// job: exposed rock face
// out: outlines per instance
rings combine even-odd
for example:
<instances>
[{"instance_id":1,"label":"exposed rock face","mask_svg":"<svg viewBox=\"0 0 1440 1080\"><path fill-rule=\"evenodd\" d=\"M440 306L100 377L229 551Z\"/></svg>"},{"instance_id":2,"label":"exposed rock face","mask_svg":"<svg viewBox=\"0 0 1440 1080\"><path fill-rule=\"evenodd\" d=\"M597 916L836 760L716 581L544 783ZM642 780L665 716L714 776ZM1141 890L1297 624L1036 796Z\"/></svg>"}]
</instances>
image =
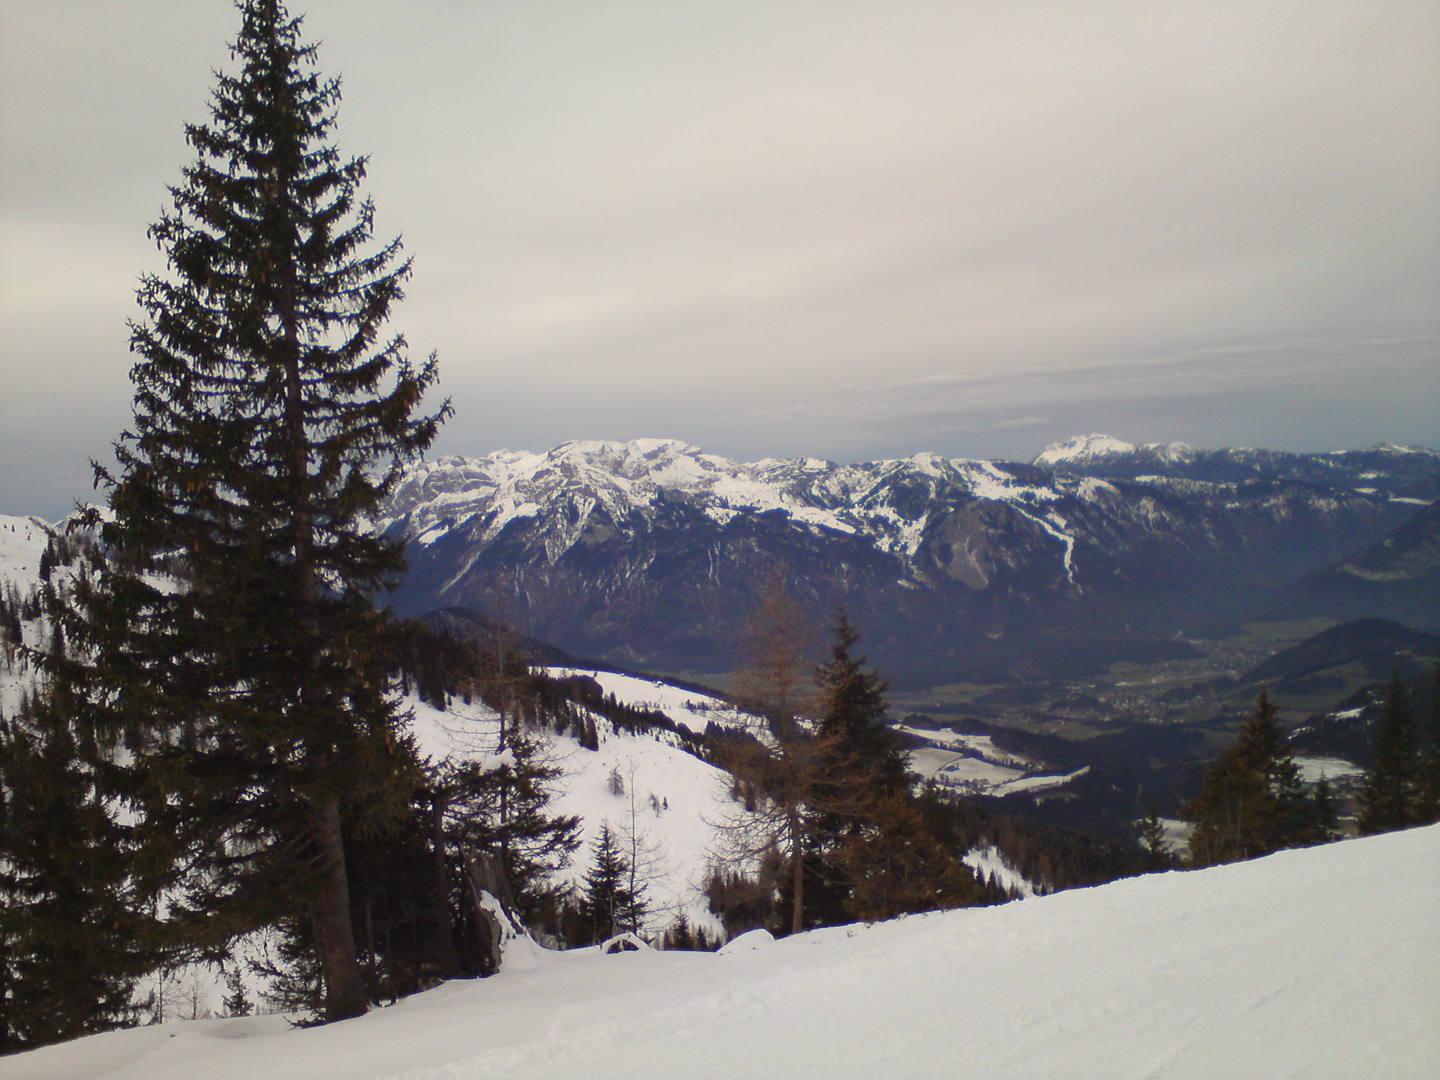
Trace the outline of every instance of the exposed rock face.
<instances>
[{"instance_id":1,"label":"exposed rock face","mask_svg":"<svg viewBox=\"0 0 1440 1080\"><path fill-rule=\"evenodd\" d=\"M1175 444L1137 447L1093 435L1049 450L1032 464L948 459L925 453L905 460L846 465L811 459L736 463L676 441L566 443L543 455L502 452L476 459L450 458L419 464L399 487L380 526L409 540L410 573L394 601L411 614L443 606L477 607L577 654L666 670L724 670L763 580L780 566L820 621L844 601L866 634L865 646L877 664L909 683L1077 669L1128 654L1184 649L1172 639L1188 625L1253 609L1301 575L1345 558L1380 540L1440 494L1440 454L1391 448L1322 456L1260 451L1197 451Z\"/></svg>"}]
</instances>

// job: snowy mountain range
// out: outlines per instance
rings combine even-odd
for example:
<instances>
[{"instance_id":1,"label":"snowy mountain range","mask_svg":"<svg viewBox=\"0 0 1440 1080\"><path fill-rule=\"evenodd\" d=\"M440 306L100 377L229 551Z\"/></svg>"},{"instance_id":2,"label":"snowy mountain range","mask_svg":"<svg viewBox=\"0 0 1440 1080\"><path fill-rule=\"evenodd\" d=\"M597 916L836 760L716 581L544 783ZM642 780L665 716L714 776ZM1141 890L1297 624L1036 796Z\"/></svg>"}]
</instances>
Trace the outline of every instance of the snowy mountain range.
<instances>
[{"instance_id":1,"label":"snowy mountain range","mask_svg":"<svg viewBox=\"0 0 1440 1080\"><path fill-rule=\"evenodd\" d=\"M502 451L480 458L447 457L414 466L392 497L379 526L408 541L411 570L393 602L408 614L454 605L501 614L573 653L659 670L724 671L760 584L779 567L820 621L844 601L866 634L866 650L899 680L918 684L1025 670L1064 673L1120 658L1163 657L1187 629L1280 602L1288 585L1384 540L1440 497L1440 452L1395 447L1314 455L1240 449L1200 451L1178 443L1138 446L1093 434L1053 445L1029 463L944 458L934 454L847 466L815 458L735 462L675 440L567 443L541 454Z\"/></svg>"}]
</instances>

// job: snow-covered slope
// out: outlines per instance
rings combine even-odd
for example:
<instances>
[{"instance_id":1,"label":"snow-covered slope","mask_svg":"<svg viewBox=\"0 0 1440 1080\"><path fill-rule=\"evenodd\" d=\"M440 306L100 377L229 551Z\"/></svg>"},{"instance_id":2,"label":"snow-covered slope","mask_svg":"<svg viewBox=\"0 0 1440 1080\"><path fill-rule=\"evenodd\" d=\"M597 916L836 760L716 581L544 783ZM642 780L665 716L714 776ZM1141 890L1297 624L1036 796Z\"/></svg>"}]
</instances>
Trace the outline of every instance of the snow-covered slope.
<instances>
[{"instance_id":1,"label":"snow-covered slope","mask_svg":"<svg viewBox=\"0 0 1440 1080\"><path fill-rule=\"evenodd\" d=\"M711 865L725 854L726 830L744 818L744 808L731 798L731 776L676 745L673 734L662 731L638 735L616 730L602 717L595 717L599 749L591 751L570 736L531 732L540 743L542 760L561 771L550 787L549 814L581 818L581 847L555 881L580 891L602 828L605 824L637 864L637 878L647 910L642 931L659 938L683 915L689 925L717 939L723 936L721 924L709 909L704 890ZM405 703L414 715L411 729L422 753L434 760L449 758L487 762L498 761L499 716L482 704L453 701L445 712L412 698ZM605 689L621 701L641 708L668 701L678 718L696 720L683 705L702 698L669 686L605 672L586 672L606 680ZM716 715L734 715L712 699Z\"/></svg>"},{"instance_id":2,"label":"snow-covered slope","mask_svg":"<svg viewBox=\"0 0 1440 1080\"><path fill-rule=\"evenodd\" d=\"M739 727L748 730L755 726L755 719L739 711L730 703L714 696L672 685L664 681L591 668L584 669L551 667L548 674L558 678L579 675L594 679L605 693L634 708L662 713L678 726L701 735L711 723L723 727Z\"/></svg>"},{"instance_id":3,"label":"snow-covered slope","mask_svg":"<svg viewBox=\"0 0 1440 1080\"><path fill-rule=\"evenodd\" d=\"M722 953L527 954L491 980L453 983L354 1021L297 1031L279 1017L177 1023L105 1035L0 1061L0 1080L152 1080L268 1078L315 1080L403 1077L412 1080L675 1078L1100 1078L1104 1080L1268 1077L1413 1080L1440 1075L1440 930L1433 906L1440 889L1440 826L1298 851L1199 872L1156 875L1004 905L814 932L775 942L746 935Z\"/></svg>"},{"instance_id":4,"label":"snow-covered slope","mask_svg":"<svg viewBox=\"0 0 1440 1080\"><path fill-rule=\"evenodd\" d=\"M1038 465L1054 465L1062 462L1071 463L1084 463L1103 457L1128 453L1135 449L1133 444L1102 434L1091 434L1087 436L1076 436L1066 440L1048 445L1033 461Z\"/></svg>"},{"instance_id":5,"label":"snow-covered slope","mask_svg":"<svg viewBox=\"0 0 1440 1080\"><path fill-rule=\"evenodd\" d=\"M894 730L921 744L908 750L909 766L920 778L964 794L1001 796L1022 792L1033 793L1062 786L1088 772L1088 766L1066 774L1047 772L1043 764L1004 751L996 747L991 736L961 733L945 729L918 728L901 723Z\"/></svg>"}]
</instances>

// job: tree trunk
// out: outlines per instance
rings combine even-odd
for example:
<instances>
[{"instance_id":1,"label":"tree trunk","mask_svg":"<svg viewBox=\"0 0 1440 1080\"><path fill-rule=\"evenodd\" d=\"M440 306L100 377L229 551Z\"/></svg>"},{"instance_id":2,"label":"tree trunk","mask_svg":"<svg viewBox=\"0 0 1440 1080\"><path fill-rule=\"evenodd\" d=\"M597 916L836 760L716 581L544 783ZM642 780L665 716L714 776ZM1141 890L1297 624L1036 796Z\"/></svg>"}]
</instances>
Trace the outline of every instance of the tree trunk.
<instances>
[{"instance_id":1,"label":"tree trunk","mask_svg":"<svg viewBox=\"0 0 1440 1080\"><path fill-rule=\"evenodd\" d=\"M803 850L799 807L792 806L790 812L790 822L793 870L792 888L793 894L791 933L799 933L803 928Z\"/></svg>"},{"instance_id":2,"label":"tree trunk","mask_svg":"<svg viewBox=\"0 0 1440 1080\"><path fill-rule=\"evenodd\" d=\"M322 866L321 877L311 901L311 917L316 949L325 982L325 1018L327 1022L363 1015L367 1011L368 1002L355 951L338 800L331 796L320 806L313 829L313 837L321 854Z\"/></svg>"},{"instance_id":3,"label":"tree trunk","mask_svg":"<svg viewBox=\"0 0 1440 1080\"><path fill-rule=\"evenodd\" d=\"M432 797L433 910L432 947L441 977L447 979L459 978L462 974L462 965L453 939L448 901L448 876L446 871L444 826L445 800L442 794L435 792Z\"/></svg>"}]
</instances>

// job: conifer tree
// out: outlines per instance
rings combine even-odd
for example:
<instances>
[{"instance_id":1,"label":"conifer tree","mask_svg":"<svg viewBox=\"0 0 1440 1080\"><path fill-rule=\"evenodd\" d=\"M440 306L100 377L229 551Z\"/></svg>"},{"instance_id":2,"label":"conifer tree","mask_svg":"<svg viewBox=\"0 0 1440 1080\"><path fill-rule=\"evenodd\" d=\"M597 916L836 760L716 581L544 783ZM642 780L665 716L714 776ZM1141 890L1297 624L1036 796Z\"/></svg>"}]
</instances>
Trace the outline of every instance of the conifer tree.
<instances>
[{"instance_id":1,"label":"conifer tree","mask_svg":"<svg viewBox=\"0 0 1440 1080\"><path fill-rule=\"evenodd\" d=\"M622 849L608 823L604 822L596 842L593 861L585 876L585 892L580 903L580 916L586 935L591 942L600 942L637 923L644 910L638 898L628 889L629 867Z\"/></svg>"},{"instance_id":2,"label":"conifer tree","mask_svg":"<svg viewBox=\"0 0 1440 1080\"><path fill-rule=\"evenodd\" d=\"M112 512L101 533L110 557L96 582L81 586L65 627L79 660L57 663L57 675L84 689L87 725L107 745L125 747L131 766L121 793L144 826L146 857L174 868L174 917L191 931L191 942L218 957L231 936L279 920L304 920L324 982L326 1019L354 1016L367 1008L353 938L342 825L346 812L388 814L408 805L409 793L395 786L397 710L388 697L387 622L371 601L403 568L400 548L370 530L367 517L391 489L403 464L429 445L445 412L417 417L418 403L437 378L434 358L414 369L401 336L381 337L410 269L398 240L372 248L373 208L359 193L366 161L342 157L332 143L340 84L315 72L316 53L279 0L241 0L241 30L231 49L239 73L219 76L208 123L185 127L197 157L170 191L174 207L149 229L168 261L168 273L143 277L137 297L145 317L132 325L134 420L115 446L119 475L96 466Z\"/></svg>"},{"instance_id":3,"label":"conifer tree","mask_svg":"<svg viewBox=\"0 0 1440 1080\"><path fill-rule=\"evenodd\" d=\"M1311 834L1303 839L1307 844L1328 843L1340 838L1339 814L1328 778L1322 774L1312 790L1313 808L1311 816Z\"/></svg>"},{"instance_id":4,"label":"conifer tree","mask_svg":"<svg viewBox=\"0 0 1440 1080\"><path fill-rule=\"evenodd\" d=\"M560 769L542 759L542 746L517 726L507 733L500 765L486 769L472 762L451 765L438 771L430 783L445 805L442 840L447 858L458 865L461 852L484 852L498 861L519 914L526 919L535 918L548 899L544 880L569 863L570 856L578 847L579 817L568 815L552 815L548 810L551 784L560 776Z\"/></svg>"},{"instance_id":5,"label":"conifer tree","mask_svg":"<svg viewBox=\"0 0 1440 1080\"><path fill-rule=\"evenodd\" d=\"M1428 824L1440 821L1440 659L1436 660L1433 671L1434 684L1432 688L1430 713L1426 730L1428 744L1421 758L1417 788L1416 824Z\"/></svg>"},{"instance_id":6,"label":"conifer tree","mask_svg":"<svg viewBox=\"0 0 1440 1080\"><path fill-rule=\"evenodd\" d=\"M1286 747L1277 712L1266 691L1260 691L1252 717L1240 728L1235 742L1206 770L1202 794L1182 809L1181 817L1195 825L1190 841L1190 864L1204 866L1258 857L1286 847L1316 842L1328 837L1319 834L1317 823L1320 812L1301 784L1298 768Z\"/></svg>"},{"instance_id":7,"label":"conifer tree","mask_svg":"<svg viewBox=\"0 0 1440 1080\"><path fill-rule=\"evenodd\" d=\"M886 724L888 682L877 673L864 670L865 658L852 655L860 636L844 607L840 609L833 625L829 660L816 670L815 677L820 696L821 713L819 731L834 769L847 774L845 781L853 790L856 784L877 794L895 792L906 787L906 762L892 730Z\"/></svg>"},{"instance_id":8,"label":"conifer tree","mask_svg":"<svg viewBox=\"0 0 1440 1080\"><path fill-rule=\"evenodd\" d=\"M832 856L843 871L847 890L843 905L846 915L866 921L888 919L902 914L962 906L977 901L980 890L974 877L936 838L926 819L924 802L905 790L886 793L870 806L866 826L851 836Z\"/></svg>"},{"instance_id":9,"label":"conifer tree","mask_svg":"<svg viewBox=\"0 0 1440 1080\"><path fill-rule=\"evenodd\" d=\"M233 964L224 971L224 983L226 990L222 1003L225 1015L231 1017L249 1016L255 1009L248 995L240 968L237 964Z\"/></svg>"},{"instance_id":10,"label":"conifer tree","mask_svg":"<svg viewBox=\"0 0 1440 1080\"><path fill-rule=\"evenodd\" d=\"M64 715L62 699L52 696L26 707L13 720L0 720L0 1054L106 1030L135 1020L134 992L139 979L159 961L158 940L129 865L133 849L131 830L116 820L103 795L104 785L97 762Z\"/></svg>"},{"instance_id":11,"label":"conifer tree","mask_svg":"<svg viewBox=\"0 0 1440 1080\"><path fill-rule=\"evenodd\" d=\"M1155 872L1172 868L1174 864L1174 857L1165 838L1165 826L1156 801L1153 795L1147 799L1145 815L1137 825L1137 833L1141 847L1145 854L1144 865L1147 872Z\"/></svg>"},{"instance_id":12,"label":"conifer tree","mask_svg":"<svg viewBox=\"0 0 1440 1080\"><path fill-rule=\"evenodd\" d=\"M1382 714L1375 730L1373 767L1367 772L1359 794L1360 812L1357 825L1362 836L1405 828L1418 820L1418 801L1419 758L1409 696L1403 681L1396 670L1387 686Z\"/></svg>"},{"instance_id":13,"label":"conifer tree","mask_svg":"<svg viewBox=\"0 0 1440 1080\"><path fill-rule=\"evenodd\" d=\"M814 670L819 720L816 744L819 762L810 797L811 839L807 867L810 919L819 924L842 922L845 916L872 918L914 891L913 884L898 884L898 877L919 878L936 860L917 857L919 853L937 851L923 835L922 816L906 803L910 800L906 761L886 720L888 682L865 667L865 658L853 655L860 636L842 606L833 622L829 659ZM861 901L858 895L863 888L873 898Z\"/></svg>"}]
</instances>

